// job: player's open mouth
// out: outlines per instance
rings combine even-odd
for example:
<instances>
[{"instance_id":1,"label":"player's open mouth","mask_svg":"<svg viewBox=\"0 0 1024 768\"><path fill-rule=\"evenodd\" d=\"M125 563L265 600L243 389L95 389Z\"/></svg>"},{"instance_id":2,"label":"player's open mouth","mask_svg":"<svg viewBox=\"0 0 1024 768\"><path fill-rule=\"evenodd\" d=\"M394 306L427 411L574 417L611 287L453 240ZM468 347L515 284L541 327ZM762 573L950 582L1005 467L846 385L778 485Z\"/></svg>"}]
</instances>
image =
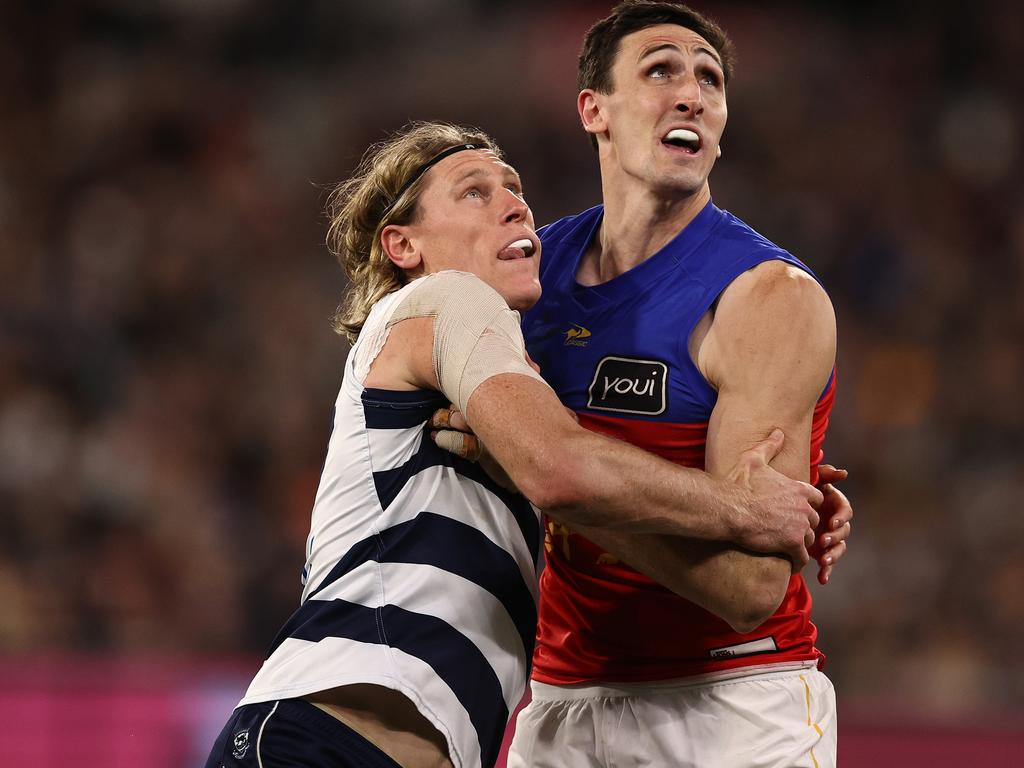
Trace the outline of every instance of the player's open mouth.
<instances>
[{"instance_id":1,"label":"player's open mouth","mask_svg":"<svg viewBox=\"0 0 1024 768\"><path fill-rule=\"evenodd\" d=\"M498 253L499 260L513 260L531 257L535 249L534 243L529 238L522 238L513 242L508 245Z\"/></svg>"},{"instance_id":2,"label":"player's open mouth","mask_svg":"<svg viewBox=\"0 0 1024 768\"><path fill-rule=\"evenodd\" d=\"M668 146L678 148L689 154L695 154L700 151L702 144L700 136L694 131L682 128L676 128L668 132L662 139L662 143Z\"/></svg>"}]
</instances>

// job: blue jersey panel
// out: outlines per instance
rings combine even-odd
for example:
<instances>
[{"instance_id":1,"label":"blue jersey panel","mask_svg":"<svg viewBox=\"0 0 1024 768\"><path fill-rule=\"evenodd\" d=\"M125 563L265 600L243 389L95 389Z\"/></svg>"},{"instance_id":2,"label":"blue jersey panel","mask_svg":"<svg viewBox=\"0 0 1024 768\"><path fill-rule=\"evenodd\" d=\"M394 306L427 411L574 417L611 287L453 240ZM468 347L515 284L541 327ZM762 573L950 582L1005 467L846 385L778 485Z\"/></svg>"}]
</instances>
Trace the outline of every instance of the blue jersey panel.
<instances>
[{"instance_id":1,"label":"blue jersey panel","mask_svg":"<svg viewBox=\"0 0 1024 768\"><path fill-rule=\"evenodd\" d=\"M735 217L709 203L681 233L646 261L616 278L596 286L582 286L574 280L579 262L602 219L603 205L558 221L542 229L541 300L524 318L523 329L529 353L565 404L574 410L619 417L684 424L706 423L716 402L716 394L692 362L686 345L694 328L725 288L740 274L765 261L782 260L810 273L806 266ZM628 315L627 324L618 320Z\"/></svg>"}]
</instances>

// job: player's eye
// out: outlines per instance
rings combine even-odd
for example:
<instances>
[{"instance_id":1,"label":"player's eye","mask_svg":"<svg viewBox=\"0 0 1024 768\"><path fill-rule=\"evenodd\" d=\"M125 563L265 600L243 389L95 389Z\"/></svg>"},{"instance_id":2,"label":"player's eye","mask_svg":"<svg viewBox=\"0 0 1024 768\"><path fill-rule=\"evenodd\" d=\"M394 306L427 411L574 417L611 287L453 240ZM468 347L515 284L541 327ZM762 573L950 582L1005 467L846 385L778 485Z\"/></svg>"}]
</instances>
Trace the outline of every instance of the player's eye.
<instances>
[{"instance_id":1,"label":"player's eye","mask_svg":"<svg viewBox=\"0 0 1024 768\"><path fill-rule=\"evenodd\" d=\"M647 76L656 79L662 79L668 76L669 72L668 66L664 64L656 64L648 69Z\"/></svg>"}]
</instances>

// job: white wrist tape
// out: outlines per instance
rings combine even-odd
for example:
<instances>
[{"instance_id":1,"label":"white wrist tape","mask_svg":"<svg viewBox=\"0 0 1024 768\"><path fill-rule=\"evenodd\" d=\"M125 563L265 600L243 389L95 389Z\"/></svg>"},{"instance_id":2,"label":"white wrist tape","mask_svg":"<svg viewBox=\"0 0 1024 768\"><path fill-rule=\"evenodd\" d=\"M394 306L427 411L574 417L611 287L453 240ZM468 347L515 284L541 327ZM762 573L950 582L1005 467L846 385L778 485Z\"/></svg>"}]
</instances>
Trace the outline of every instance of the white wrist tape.
<instances>
[{"instance_id":1,"label":"white wrist tape","mask_svg":"<svg viewBox=\"0 0 1024 768\"><path fill-rule=\"evenodd\" d=\"M433 366L441 390L464 415L470 398L477 387L487 379L502 373L517 373L542 381L540 376L525 360L525 345L520 327L519 313L511 310L497 292L473 274L454 271L445 271L429 275L403 300L388 322L389 326L406 319L431 316L434 320Z\"/></svg>"},{"instance_id":2,"label":"white wrist tape","mask_svg":"<svg viewBox=\"0 0 1024 768\"><path fill-rule=\"evenodd\" d=\"M441 430L436 433L435 442L440 448L473 462L478 461L482 454L481 444L476 436L452 430Z\"/></svg>"}]
</instances>

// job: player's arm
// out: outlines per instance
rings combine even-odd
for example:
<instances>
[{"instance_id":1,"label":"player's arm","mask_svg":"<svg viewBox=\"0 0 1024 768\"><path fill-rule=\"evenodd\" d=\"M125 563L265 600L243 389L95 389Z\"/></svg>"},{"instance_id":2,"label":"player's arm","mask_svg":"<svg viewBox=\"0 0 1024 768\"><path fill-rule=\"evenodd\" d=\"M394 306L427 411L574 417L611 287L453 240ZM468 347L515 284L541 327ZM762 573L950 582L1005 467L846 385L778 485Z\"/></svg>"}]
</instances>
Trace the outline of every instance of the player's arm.
<instances>
[{"instance_id":1,"label":"player's arm","mask_svg":"<svg viewBox=\"0 0 1024 768\"><path fill-rule=\"evenodd\" d=\"M593 536L587 532L595 529L577 528L577 532L602 544L607 551L630 564L639 562L640 566L633 566L679 594L687 597L692 587L691 570L695 563L721 550L717 547L710 553L700 548L694 553L686 541L675 537L666 537L596 532ZM825 498L818 510L820 518L814 545L808 550L818 566L818 582L824 585L828 583L835 566L846 552L854 510L848 499L833 483L846 479L848 472L828 464L820 464L818 468L818 487ZM505 472L470 429L463 415L456 408L448 407L435 412L431 421L432 437L438 446L462 457L479 462L492 479L509 490L519 492ZM734 614L728 606L719 611L725 618L733 617L739 626L748 614L761 615L755 600L729 600L742 614ZM770 441L764 441L753 454L763 451L763 455L754 460L753 464L766 463L775 455ZM748 588L736 587L731 592L756 596L765 582L755 577ZM739 464L733 472L742 472L745 468ZM695 601L700 603L702 595L694 595ZM570 416L576 419L575 413L566 408Z\"/></svg>"},{"instance_id":2,"label":"player's arm","mask_svg":"<svg viewBox=\"0 0 1024 768\"><path fill-rule=\"evenodd\" d=\"M463 284L459 298L460 326L456 334L442 306L434 316L416 316L416 311L390 328L390 335L366 382L367 386L394 386L397 380L410 386L440 389L465 413L467 421L522 492L532 501L567 523L640 533L662 533L699 539L740 540L751 548L768 551L778 547L805 563L804 534L818 517L807 501L820 502L820 493L804 483L795 483L749 458L746 485L676 466L634 447L585 430L568 415L553 392L525 362L517 319L495 317L482 321L487 330L479 334L480 343L453 353L453 338L466 329L468 288Z\"/></svg>"},{"instance_id":3,"label":"player's arm","mask_svg":"<svg viewBox=\"0 0 1024 768\"><path fill-rule=\"evenodd\" d=\"M573 529L621 560L674 592L720 617L740 633L752 631L777 609L781 599L777 558L722 545L717 542L708 542L663 535L635 534L576 525ZM820 534L814 550L819 556L819 582L826 583L833 567L845 552L853 510L845 495L826 484L824 505L819 509L821 519L830 522ZM842 472L827 467L828 476L840 479Z\"/></svg>"},{"instance_id":4,"label":"player's arm","mask_svg":"<svg viewBox=\"0 0 1024 768\"><path fill-rule=\"evenodd\" d=\"M795 479L808 480L810 432L814 407L832 369L835 351L835 322L831 304L821 287L805 273L779 262L767 262L737 278L722 295L707 331L690 350L703 374L718 389L718 399L710 421L707 444L706 469L712 476L725 476L742 453L778 425L788 438L770 465ZM732 545L657 535L628 536L617 532L576 526L580 533L660 583L724 619L739 632L751 631L775 611L785 594L795 564L784 555L758 554ZM844 497L832 497L839 507L835 515L845 521L852 512ZM848 531L847 527L830 535L840 544Z\"/></svg>"},{"instance_id":5,"label":"player's arm","mask_svg":"<svg viewBox=\"0 0 1024 768\"><path fill-rule=\"evenodd\" d=\"M714 476L724 476L741 453L769 430L779 426L788 434L786 443L770 465L793 479L808 481L810 436L814 408L834 366L836 343L835 318L831 303L821 286L806 273L781 261L768 261L738 277L721 296L706 336L691 348L699 369L719 393L710 419L706 453L706 470ZM736 594L726 587L731 581L754 591L748 622L758 624L776 610L784 596L792 573L801 566L782 555L756 555L731 546L694 546L703 556L694 578L709 600L728 605L736 602Z\"/></svg>"}]
</instances>

